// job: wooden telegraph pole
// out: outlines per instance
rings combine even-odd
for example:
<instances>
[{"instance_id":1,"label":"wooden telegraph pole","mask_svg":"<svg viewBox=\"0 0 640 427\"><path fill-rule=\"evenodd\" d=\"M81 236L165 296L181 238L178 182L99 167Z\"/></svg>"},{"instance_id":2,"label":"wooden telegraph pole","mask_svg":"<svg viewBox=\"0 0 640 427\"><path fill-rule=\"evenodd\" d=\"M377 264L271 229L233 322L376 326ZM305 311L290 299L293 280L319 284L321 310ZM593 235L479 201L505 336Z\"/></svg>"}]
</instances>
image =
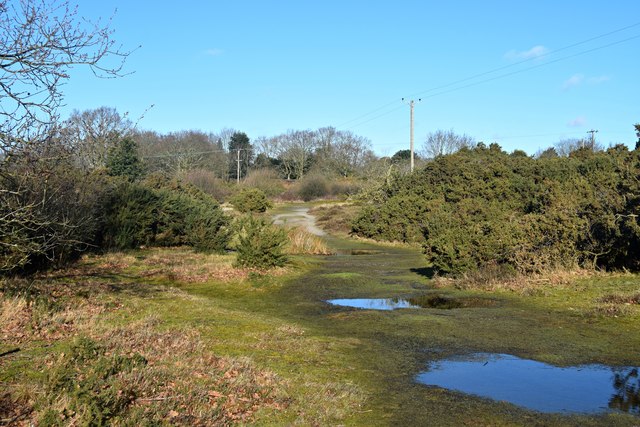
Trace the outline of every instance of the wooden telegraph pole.
<instances>
[{"instance_id":1,"label":"wooden telegraph pole","mask_svg":"<svg viewBox=\"0 0 640 427\"><path fill-rule=\"evenodd\" d=\"M413 172L414 168L414 112L415 100L405 101L405 98L402 98L402 101L406 103L410 106L410 172ZM419 103L422 99L417 99Z\"/></svg>"}]
</instances>

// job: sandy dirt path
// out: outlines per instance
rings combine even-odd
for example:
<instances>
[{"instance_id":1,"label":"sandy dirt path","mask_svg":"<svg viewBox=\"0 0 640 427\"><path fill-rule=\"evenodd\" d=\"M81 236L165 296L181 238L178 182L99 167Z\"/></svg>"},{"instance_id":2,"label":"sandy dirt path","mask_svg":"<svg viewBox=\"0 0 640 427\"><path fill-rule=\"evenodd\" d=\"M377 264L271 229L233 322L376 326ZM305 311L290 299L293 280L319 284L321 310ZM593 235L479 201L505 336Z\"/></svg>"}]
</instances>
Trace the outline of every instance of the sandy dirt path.
<instances>
[{"instance_id":1,"label":"sandy dirt path","mask_svg":"<svg viewBox=\"0 0 640 427\"><path fill-rule=\"evenodd\" d=\"M274 224L292 227L302 226L310 233L319 236L325 236L326 234L323 230L316 225L314 216L308 213L309 209L308 207L301 207L291 207L289 211L284 213L278 214L273 217Z\"/></svg>"}]
</instances>

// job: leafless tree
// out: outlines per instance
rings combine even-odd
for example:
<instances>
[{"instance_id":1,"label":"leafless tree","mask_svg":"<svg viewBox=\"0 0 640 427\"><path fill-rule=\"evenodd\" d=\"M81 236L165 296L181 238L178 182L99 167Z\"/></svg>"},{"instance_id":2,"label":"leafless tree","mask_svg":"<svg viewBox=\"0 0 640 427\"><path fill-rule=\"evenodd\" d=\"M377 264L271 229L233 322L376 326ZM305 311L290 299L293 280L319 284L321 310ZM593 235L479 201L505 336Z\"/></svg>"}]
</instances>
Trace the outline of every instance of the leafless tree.
<instances>
[{"instance_id":1,"label":"leafless tree","mask_svg":"<svg viewBox=\"0 0 640 427\"><path fill-rule=\"evenodd\" d=\"M422 156L428 159L431 159L439 156L453 153L465 147L472 147L475 143L473 138L465 134L461 135L457 134L452 130L445 131L441 130L438 130L427 135L427 137L422 146Z\"/></svg>"},{"instance_id":2,"label":"leafless tree","mask_svg":"<svg viewBox=\"0 0 640 427\"><path fill-rule=\"evenodd\" d=\"M593 151L599 151L603 150L603 146L595 141L590 140L592 139L576 138L566 138L568 139L563 139L554 144L554 147L558 155L566 157L571 153L577 150L582 149L587 149Z\"/></svg>"},{"instance_id":3,"label":"leafless tree","mask_svg":"<svg viewBox=\"0 0 640 427\"><path fill-rule=\"evenodd\" d=\"M121 138L129 136L133 129L133 124L126 114L122 116L114 108L102 107L81 112L74 110L65 124L69 144L74 148L79 165L88 170L105 166L108 153L118 142Z\"/></svg>"},{"instance_id":4,"label":"leafless tree","mask_svg":"<svg viewBox=\"0 0 640 427\"><path fill-rule=\"evenodd\" d=\"M170 133L166 135L160 135L154 132L136 132L133 137L138 143L140 147L140 154L146 164L149 171L162 171L179 177L190 170L199 169L211 171L218 177L226 176L227 161L226 152L217 134L193 130Z\"/></svg>"},{"instance_id":5,"label":"leafless tree","mask_svg":"<svg viewBox=\"0 0 640 427\"><path fill-rule=\"evenodd\" d=\"M321 128L314 133L317 141L316 160L318 167L329 173L336 173L345 177L352 175L362 169L367 160L372 157L371 144L369 140L355 134L350 131L339 131L332 128Z\"/></svg>"},{"instance_id":6,"label":"leafless tree","mask_svg":"<svg viewBox=\"0 0 640 427\"><path fill-rule=\"evenodd\" d=\"M77 174L68 162L69 154L62 140L58 109L63 101L62 85L70 78L72 68L77 66L90 68L97 77L113 77L122 75L122 68L129 52L115 45L110 19L107 23L90 21L79 16L77 8L65 0L0 0L0 270L10 271L37 264L39 259L51 263L62 260L70 253L87 244L94 219L92 211L95 199L100 193L95 186L83 187L91 181Z\"/></svg>"},{"instance_id":7,"label":"leafless tree","mask_svg":"<svg viewBox=\"0 0 640 427\"><path fill-rule=\"evenodd\" d=\"M291 130L280 137L278 147L280 152L279 156L288 179L294 176L298 179L303 177L316 147L317 142L312 131L307 130L297 131Z\"/></svg>"},{"instance_id":8,"label":"leafless tree","mask_svg":"<svg viewBox=\"0 0 640 427\"><path fill-rule=\"evenodd\" d=\"M121 75L124 62L130 53L115 45L110 22L92 22L79 17L77 8L67 1L28 0L0 1L0 148L4 154L44 138L51 127L58 123L57 110L63 99L62 84L69 79L71 69L75 66L87 66L99 77L112 77Z\"/></svg>"}]
</instances>

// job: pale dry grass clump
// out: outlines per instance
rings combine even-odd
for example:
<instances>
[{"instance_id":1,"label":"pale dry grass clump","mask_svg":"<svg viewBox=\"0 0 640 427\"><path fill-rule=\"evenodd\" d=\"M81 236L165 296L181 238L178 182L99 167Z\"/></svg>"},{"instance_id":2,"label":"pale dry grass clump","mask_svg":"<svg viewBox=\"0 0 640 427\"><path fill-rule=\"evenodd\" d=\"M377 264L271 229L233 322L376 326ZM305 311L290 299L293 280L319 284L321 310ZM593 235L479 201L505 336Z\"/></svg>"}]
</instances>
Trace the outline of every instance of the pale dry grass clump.
<instances>
[{"instance_id":1,"label":"pale dry grass clump","mask_svg":"<svg viewBox=\"0 0 640 427\"><path fill-rule=\"evenodd\" d=\"M9 345L23 344L35 340L41 340L52 342L72 336L80 330L86 330L94 323L96 316L110 309L117 309L117 305L109 305L104 301L82 298L69 298L70 291L67 286L57 286L44 282L47 284L32 285L31 291L33 295L20 295L9 296L4 292L0 292L0 342Z\"/></svg>"},{"instance_id":2,"label":"pale dry grass clump","mask_svg":"<svg viewBox=\"0 0 640 427\"><path fill-rule=\"evenodd\" d=\"M247 281L256 275L265 275L266 271L254 268L236 267L234 263L235 258L230 255L226 255L199 253L186 248L164 248L152 251L142 262L148 268L142 274L146 277L163 277L170 281L189 283L205 283L211 281L230 282ZM269 276L278 277L288 273L288 268L274 268L267 270Z\"/></svg>"},{"instance_id":3,"label":"pale dry grass clump","mask_svg":"<svg viewBox=\"0 0 640 427\"><path fill-rule=\"evenodd\" d=\"M596 316L605 317L622 317L631 314L631 307L628 305L624 305L612 303L604 303L602 304L598 304L592 309L588 313Z\"/></svg>"},{"instance_id":4,"label":"pale dry grass clump","mask_svg":"<svg viewBox=\"0 0 640 427\"><path fill-rule=\"evenodd\" d=\"M460 277L455 278L436 276L433 279L434 286L439 288L446 287L454 287L459 289L472 290L495 291L510 291L525 295L535 295L545 288L550 286L555 288L568 286L578 279L594 277L601 277L607 274L593 270L582 269L568 270L552 270L542 273L525 275L517 274L505 275L493 269L487 269L485 270L466 274Z\"/></svg>"},{"instance_id":5,"label":"pale dry grass clump","mask_svg":"<svg viewBox=\"0 0 640 427\"><path fill-rule=\"evenodd\" d=\"M287 235L289 240L289 244L287 248L287 253L292 254L323 255L331 255L333 253L328 247L322 238L306 231L303 227L293 227L287 229Z\"/></svg>"},{"instance_id":6,"label":"pale dry grass clump","mask_svg":"<svg viewBox=\"0 0 640 427\"><path fill-rule=\"evenodd\" d=\"M612 293L601 296L596 300L597 306L592 310L592 314L605 317L621 317L631 315L634 311L634 307L640 306L640 292L633 293Z\"/></svg>"}]
</instances>

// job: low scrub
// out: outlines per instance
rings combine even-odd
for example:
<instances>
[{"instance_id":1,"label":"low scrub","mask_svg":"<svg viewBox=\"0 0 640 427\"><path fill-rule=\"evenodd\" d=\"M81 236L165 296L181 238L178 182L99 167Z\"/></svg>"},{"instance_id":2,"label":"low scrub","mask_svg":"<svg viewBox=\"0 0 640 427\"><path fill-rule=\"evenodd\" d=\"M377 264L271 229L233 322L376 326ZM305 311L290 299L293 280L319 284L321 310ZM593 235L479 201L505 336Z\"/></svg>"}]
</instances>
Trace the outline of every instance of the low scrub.
<instances>
[{"instance_id":1,"label":"low scrub","mask_svg":"<svg viewBox=\"0 0 640 427\"><path fill-rule=\"evenodd\" d=\"M188 301L189 296L177 290L137 282L130 272L140 258L120 254L119 261L109 256L92 258L69 270L32 277L26 287L21 279L3 279L0 288L0 352L14 349L18 352L4 355L0 368L4 387L0 395L0 407L3 421L10 419L9 425L45 425L49 426L88 425L208 425L252 424L259 410L283 410L289 402L280 379L272 372L258 369L249 358L216 357L194 328L168 328L155 316L135 320L145 296L155 294ZM125 316L126 324L104 321ZM112 281L115 274L124 283ZM41 352L44 341L48 351ZM28 363L22 358L27 353Z\"/></svg>"},{"instance_id":2,"label":"low scrub","mask_svg":"<svg viewBox=\"0 0 640 427\"><path fill-rule=\"evenodd\" d=\"M379 240L419 243L423 246L428 265L440 274L459 277L484 271L498 272L506 278L513 274L525 275L580 268L613 270L617 269L640 270L640 215L639 150L629 151L625 146L616 146L605 152L595 152L585 149L576 150L568 157L542 158L536 159L516 153L509 155L494 144L488 147L480 145L474 149L464 149L452 155L440 156L413 174L388 180L353 222L353 232L358 235Z\"/></svg>"},{"instance_id":3,"label":"low scrub","mask_svg":"<svg viewBox=\"0 0 640 427\"><path fill-rule=\"evenodd\" d=\"M261 190L257 188L243 188L230 198L230 202L237 211L243 213L262 213L273 206L267 198L266 194Z\"/></svg>"},{"instance_id":4,"label":"low scrub","mask_svg":"<svg viewBox=\"0 0 640 427\"><path fill-rule=\"evenodd\" d=\"M215 200L194 187L176 182L156 180L142 183L133 183L123 182L113 194L105 214L102 244L108 248L127 249L145 245L170 246L189 245L199 250L221 252L226 248L229 240L229 221Z\"/></svg>"},{"instance_id":5,"label":"low scrub","mask_svg":"<svg viewBox=\"0 0 640 427\"><path fill-rule=\"evenodd\" d=\"M282 228L274 225L263 218L251 216L246 216L239 219L237 227L238 231L238 242L236 247L237 255L236 266L260 269L267 269L284 266L288 260L285 250L288 241L286 231Z\"/></svg>"},{"instance_id":6,"label":"low scrub","mask_svg":"<svg viewBox=\"0 0 640 427\"><path fill-rule=\"evenodd\" d=\"M268 197L275 197L281 194L285 189L276 170L265 168L263 169L258 169L250 171L247 177L243 180L242 185L249 188L256 188L263 192Z\"/></svg>"},{"instance_id":7,"label":"low scrub","mask_svg":"<svg viewBox=\"0 0 640 427\"><path fill-rule=\"evenodd\" d=\"M333 233L346 235L352 232L352 225L354 220L360 211L360 206L342 203L340 204L329 204L317 206L310 209L309 213L315 216L317 224L324 230Z\"/></svg>"},{"instance_id":8,"label":"low scrub","mask_svg":"<svg viewBox=\"0 0 640 427\"><path fill-rule=\"evenodd\" d=\"M310 175L302 179L297 190L299 197L304 201L309 201L326 197L331 194L328 181L323 177L319 175Z\"/></svg>"},{"instance_id":9,"label":"low scrub","mask_svg":"<svg viewBox=\"0 0 640 427\"><path fill-rule=\"evenodd\" d=\"M222 203L226 200L231 192L229 184L220 178L212 171L203 169L195 169L184 172L181 176L181 179L186 183L192 185L202 191L206 194L214 198L217 202Z\"/></svg>"}]
</instances>

